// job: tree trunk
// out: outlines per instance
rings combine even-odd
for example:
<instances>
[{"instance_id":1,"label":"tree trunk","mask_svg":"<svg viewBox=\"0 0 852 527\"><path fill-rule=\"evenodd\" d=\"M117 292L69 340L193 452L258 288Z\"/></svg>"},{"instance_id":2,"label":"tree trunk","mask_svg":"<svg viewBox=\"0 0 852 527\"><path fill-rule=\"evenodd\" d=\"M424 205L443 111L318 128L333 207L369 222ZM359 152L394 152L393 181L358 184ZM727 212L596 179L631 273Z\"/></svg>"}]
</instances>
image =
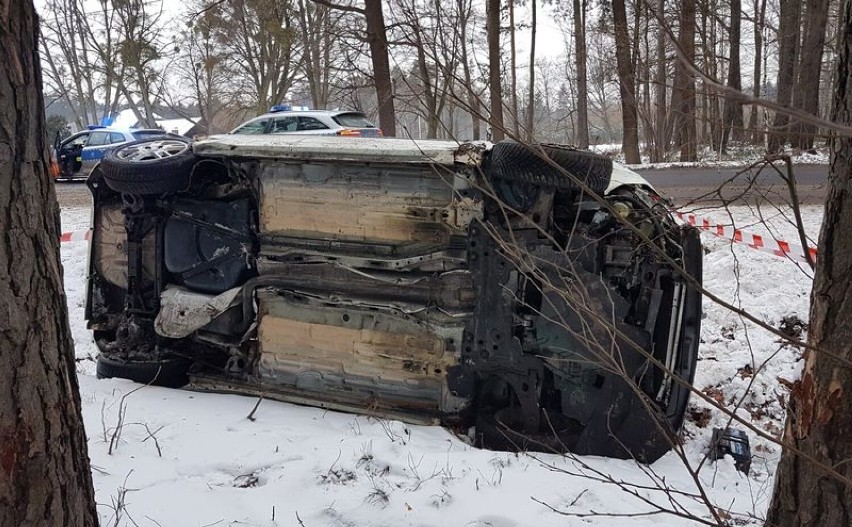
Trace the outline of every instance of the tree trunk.
<instances>
[{"instance_id":1,"label":"tree trunk","mask_svg":"<svg viewBox=\"0 0 852 527\"><path fill-rule=\"evenodd\" d=\"M773 496L767 518L767 525L790 526L852 526L852 463L852 380L852 368L823 353L810 351L806 352L802 378L791 393L784 439L789 446L784 448L776 477ZM809 344L847 361L852 360L852 314L849 304L852 299L852 248L848 234L852 227L852 137L832 137L829 186L819 244L811 301ZM839 51L832 122L852 126L852 2L846 1L842 18L842 40ZM820 464L836 471L835 476L789 448L794 447Z\"/></svg>"},{"instance_id":2,"label":"tree trunk","mask_svg":"<svg viewBox=\"0 0 852 527\"><path fill-rule=\"evenodd\" d=\"M699 39L704 41L702 47L705 67L710 76L714 78L722 78L720 71L720 62L717 58L719 44L718 33L719 21L717 17L718 11L718 0L708 0L699 4L699 18L702 19L702 24L709 23L709 31L702 31L699 35ZM713 152L720 152L723 127L723 119L720 102L720 95L714 90L710 90L704 85L701 90L703 103L706 113L698 122L700 132L697 136L697 143L705 144L709 141ZM709 126L709 134L705 131ZM722 69L726 65L722 64Z\"/></svg>"},{"instance_id":3,"label":"tree trunk","mask_svg":"<svg viewBox=\"0 0 852 527\"><path fill-rule=\"evenodd\" d=\"M799 24L801 4L799 0L780 0L780 17L778 33L779 51L777 85L777 102L783 105L791 106L793 85L796 78L796 66L799 48ZM768 148L770 152L778 152L787 140L789 129L789 118L787 114L782 112L776 112L773 121Z\"/></svg>"},{"instance_id":4,"label":"tree trunk","mask_svg":"<svg viewBox=\"0 0 852 527\"><path fill-rule=\"evenodd\" d=\"M0 159L0 233L0 307L0 436L0 526L36 525L96 526L97 517L81 409L59 255L58 210L54 188L47 171L47 152L43 133L44 111L41 93L41 74L37 46L37 21L32 1L0 0Z\"/></svg>"},{"instance_id":5,"label":"tree trunk","mask_svg":"<svg viewBox=\"0 0 852 527\"><path fill-rule=\"evenodd\" d=\"M697 161L697 155L695 109L695 82L683 61L694 63L695 53L695 0L682 0L681 7L679 43L678 44L683 54L678 63L675 89L678 94L677 99L678 105L676 110L678 125L678 136L680 152L680 161Z\"/></svg>"},{"instance_id":6,"label":"tree trunk","mask_svg":"<svg viewBox=\"0 0 852 527\"><path fill-rule=\"evenodd\" d=\"M367 36L370 48L376 94L377 96L380 127L385 136L394 137L396 133L395 111L393 97L393 91L388 54L388 44L381 0L365 0L364 13L366 22Z\"/></svg>"},{"instance_id":7,"label":"tree trunk","mask_svg":"<svg viewBox=\"0 0 852 527\"><path fill-rule=\"evenodd\" d=\"M793 96L793 106L814 115L819 115L819 92L823 50L825 43L829 6L829 0L808 0L805 5L804 22L804 32L799 60L798 80ZM792 146L805 150L812 149L817 130L813 125L796 122L792 127L794 135L791 140Z\"/></svg>"},{"instance_id":8,"label":"tree trunk","mask_svg":"<svg viewBox=\"0 0 852 527\"><path fill-rule=\"evenodd\" d=\"M640 164L640 155L638 141L638 114L635 93L635 79L628 32L625 4L624 0L613 0L612 6L615 36L617 69L618 70L623 127L623 135L622 146L626 163L631 164Z\"/></svg>"},{"instance_id":9,"label":"tree trunk","mask_svg":"<svg viewBox=\"0 0 852 527\"><path fill-rule=\"evenodd\" d=\"M740 49L741 29L741 13L742 9L741 0L730 0L731 17L730 34L730 57L727 82L727 86L738 91L741 90ZM721 150L726 152L728 139L742 140L743 132L743 113L741 103L731 97L726 97L724 102Z\"/></svg>"},{"instance_id":10,"label":"tree trunk","mask_svg":"<svg viewBox=\"0 0 852 527\"><path fill-rule=\"evenodd\" d=\"M489 121L491 129L491 140L495 142L503 140L505 136L505 130L503 116L501 77L500 72L500 0L487 0L486 6L487 32L487 41L489 52L489 91L491 115Z\"/></svg>"},{"instance_id":11,"label":"tree trunk","mask_svg":"<svg viewBox=\"0 0 852 527\"><path fill-rule=\"evenodd\" d=\"M457 8L460 14L460 36L461 60L468 103L468 111L471 121L472 137L473 141L480 140L480 102L473 85L471 70L471 57L469 51L467 42L472 11L472 5L465 0L457 0Z\"/></svg>"},{"instance_id":12,"label":"tree trunk","mask_svg":"<svg viewBox=\"0 0 852 527\"><path fill-rule=\"evenodd\" d=\"M654 136L651 162L664 162L668 144L668 133L666 100L667 82L666 33L662 26L665 15L665 0L657 0L656 11L659 18L657 22L656 49L656 58L657 62L655 70L655 99Z\"/></svg>"},{"instance_id":13,"label":"tree trunk","mask_svg":"<svg viewBox=\"0 0 852 527\"><path fill-rule=\"evenodd\" d=\"M755 19L754 28L754 43L755 55L754 59L753 94L754 98L760 98L762 93L762 70L764 46L763 41L763 34L765 22L766 0L754 0ZM765 138L759 116L762 115L762 108L756 104L752 105L747 128L751 134L751 142L756 145L763 145Z\"/></svg>"},{"instance_id":14,"label":"tree trunk","mask_svg":"<svg viewBox=\"0 0 852 527\"><path fill-rule=\"evenodd\" d=\"M589 148L589 142L587 64L586 34L585 29L587 0L573 0L575 39L575 58L577 74L577 94L576 100L577 110L577 118L575 130L575 140L579 148Z\"/></svg>"},{"instance_id":15,"label":"tree trunk","mask_svg":"<svg viewBox=\"0 0 852 527\"><path fill-rule=\"evenodd\" d=\"M537 24L537 9L536 0L531 0L531 33L530 56L529 71L528 98L528 105L526 119L526 139L531 142L533 140L534 130L535 104L535 43Z\"/></svg>"},{"instance_id":16,"label":"tree trunk","mask_svg":"<svg viewBox=\"0 0 852 527\"><path fill-rule=\"evenodd\" d=\"M520 132L518 106L517 73L516 29L515 24L515 0L508 0L509 14L510 57L510 75L511 89L512 115L513 131L516 138L520 138Z\"/></svg>"}]
</instances>

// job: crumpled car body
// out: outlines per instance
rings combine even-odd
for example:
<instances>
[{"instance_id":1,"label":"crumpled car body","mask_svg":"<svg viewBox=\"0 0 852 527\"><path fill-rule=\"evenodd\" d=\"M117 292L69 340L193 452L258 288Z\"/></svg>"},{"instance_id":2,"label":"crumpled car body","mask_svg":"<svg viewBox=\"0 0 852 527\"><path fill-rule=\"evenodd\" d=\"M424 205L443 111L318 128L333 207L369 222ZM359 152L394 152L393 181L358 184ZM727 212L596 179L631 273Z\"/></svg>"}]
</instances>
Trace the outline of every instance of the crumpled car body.
<instances>
[{"instance_id":1,"label":"crumpled car body","mask_svg":"<svg viewBox=\"0 0 852 527\"><path fill-rule=\"evenodd\" d=\"M409 140L223 136L193 143L175 176L187 181L181 188L119 185L161 169L153 162L132 173L104 162L88 181L95 200L87 316L100 351L98 375L219 392L232 392L417 423L443 424L487 448L544 450L654 460L670 449L685 413L696 362L700 316L701 247L695 229L675 223L665 201L639 175L592 154L561 147Z\"/></svg>"}]
</instances>

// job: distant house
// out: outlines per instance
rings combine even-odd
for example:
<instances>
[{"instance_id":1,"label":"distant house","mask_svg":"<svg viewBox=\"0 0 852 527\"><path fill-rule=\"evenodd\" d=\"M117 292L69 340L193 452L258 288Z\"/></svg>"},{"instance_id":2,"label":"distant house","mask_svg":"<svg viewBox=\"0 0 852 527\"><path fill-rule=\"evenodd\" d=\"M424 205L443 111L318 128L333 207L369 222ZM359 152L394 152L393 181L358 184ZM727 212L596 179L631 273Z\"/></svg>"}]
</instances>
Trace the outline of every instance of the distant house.
<instances>
[{"instance_id":1,"label":"distant house","mask_svg":"<svg viewBox=\"0 0 852 527\"><path fill-rule=\"evenodd\" d=\"M201 121L201 117L189 119L185 118L164 119L154 113L155 121L159 127L168 132L191 137L191 133ZM132 109L124 109L117 114L111 125L116 127L127 128L141 128L140 123Z\"/></svg>"}]
</instances>

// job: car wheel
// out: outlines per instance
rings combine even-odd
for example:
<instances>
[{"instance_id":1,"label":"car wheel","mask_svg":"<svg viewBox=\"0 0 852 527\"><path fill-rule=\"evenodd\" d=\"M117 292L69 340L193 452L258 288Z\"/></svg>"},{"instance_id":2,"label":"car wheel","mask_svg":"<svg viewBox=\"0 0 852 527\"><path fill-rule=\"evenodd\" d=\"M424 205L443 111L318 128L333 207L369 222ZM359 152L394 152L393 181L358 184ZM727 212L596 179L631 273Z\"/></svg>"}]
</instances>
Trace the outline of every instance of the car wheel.
<instances>
[{"instance_id":1,"label":"car wheel","mask_svg":"<svg viewBox=\"0 0 852 527\"><path fill-rule=\"evenodd\" d=\"M176 388L184 386L188 383L188 372L190 364L188 359L175 357L167 358L157 361L147 361L127 360L111 357L102 354L97 357L96 373L98 378L122 378L145 384Z\"/></svg>"},{"instance_id":2,"label":"car wheel","mask_svg":"<svg viewBox=\"0 0 852 527\"><path fill-rule=\"evenodd\" d=\"M189 186L191 171L196 161L189 141L173 137L140 140L117 146L106 153L101 162L104 180L109 188L119 193L141 195L160 194L185 190Z\"/></svg>"},{"instance_id":3,"label":"car wheel","mask_svg":"<svg viewBox=\"0 0 852 527\"><path fill-rule=\"evenodd\" d=\"M486 175L495 178L556 188L572 190L579 188L575 180L554 169L548 161L541 156L540 148L554 162L587 185L593 191L600 194L604 192L610 181L613 165L612 160L602 155L558 145L528 145L506 141L494 145L484 167Z\"/></svg>"}]
</instances>

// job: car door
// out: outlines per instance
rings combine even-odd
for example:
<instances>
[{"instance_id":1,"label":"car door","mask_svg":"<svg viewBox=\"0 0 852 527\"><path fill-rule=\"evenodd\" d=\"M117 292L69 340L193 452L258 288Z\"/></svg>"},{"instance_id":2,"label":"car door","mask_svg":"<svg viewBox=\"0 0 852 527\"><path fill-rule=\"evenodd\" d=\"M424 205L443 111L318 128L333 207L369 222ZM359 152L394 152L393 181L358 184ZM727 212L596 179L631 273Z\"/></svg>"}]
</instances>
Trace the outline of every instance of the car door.
<instances>
[{"instance_id":1,"label":"car door","mask_svg":"<svg viewBox=\"0 0 852 527\"><path fill-rule=\"evenodd\" d=\"M298 116L298 132L301 133L311 135L335 135L335 132L327 125L320 120L314 117L304 116Z\"/></svg>"},{"instance_id":2,"label":"car door","mask_svg":"<svg viewBox=\"0 0 852 527\"><path fill-rule=\"evenodd\" d=\"M86 131L71 136L59 144L57 148L56 156L60 169L60 177L65 178L71 178L75 176L81 167L82 158L81 160L82 151L89 138L91 132Z\"/></svg>"},{"instance_id":3,"label":"car door","mask_svg":"<svg viewBox=\"0 0 852 527\"><path fill-rule=\"evenodd\" d=\"M250 135L263 134L267 132L271 119L268 117L262 117L248 122L235 129L229 133L233 134Z\"/></svg>"},{"instance_id":4,"label":"car door","mask_svg":"<svg viewBox=\"0 0 852 527\"><path fill-rule=\"evenodd\" d=\"M91 133L85 146L83 147L81 157L81 167L77 176L80 177L88 177L95 165L100 161L104 154L111 146L111 131L98 130Z\"/></svg>"},{"instance_id":5,"label":"car door","mask_svg":"<svg viewBox=\"0 0 852 527\"><path fill-rule=\"evenodd\" d=\"M298 127L298 119L294 116L282 116L273 118L268 134L278 134L293 133L297 131Z\"/></svg>"}]
</instances>

